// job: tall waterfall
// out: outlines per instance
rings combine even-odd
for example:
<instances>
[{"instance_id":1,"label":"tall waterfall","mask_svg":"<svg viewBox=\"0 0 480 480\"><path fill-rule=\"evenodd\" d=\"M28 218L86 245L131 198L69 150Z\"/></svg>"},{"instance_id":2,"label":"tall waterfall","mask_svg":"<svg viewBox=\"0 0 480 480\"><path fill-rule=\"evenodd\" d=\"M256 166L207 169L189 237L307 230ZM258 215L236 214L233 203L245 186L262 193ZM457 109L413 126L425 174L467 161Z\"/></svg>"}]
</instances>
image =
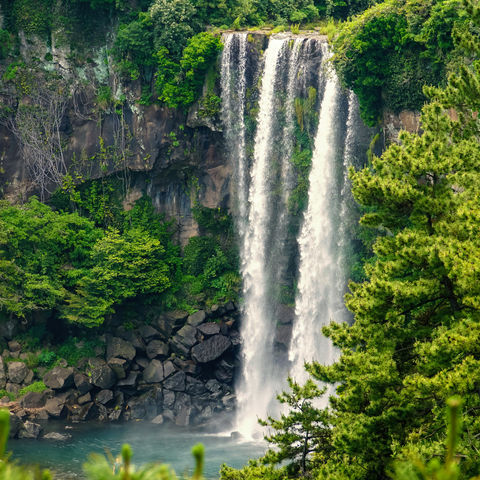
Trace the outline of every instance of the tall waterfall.
<instances>
[{"instance_id":1,"label":"tall waterfall","mask_svg":"<svg viewBox=\"0 0 480 480\"><path fill-rule=\"evenodd\" d=\"M339 214L348 217L349 195L345 169L354 154L352 130L357 119L353 116L354 96L348 97L348 122L346 117L347 97L341 90L336 77L327 67L329 52L326 42L321 38L283 35L271 36L262 57L255 63L249 55L255 56L262 46L253 47L246 33L225 33L221 64L222 115L226 144L233 171L233 206L239 237L243 294L241 330L242 336L242 373L236 386L237 402L237 431L249 438L259 429L257 419L272 414L277 406L275 394L283 388L288 368L299 381L305 378L303 362L314 359L325 363L333 360L334 350L321 334L321 326L332 319L343 320L346 313L342 303L345 283L343 250L346 244L342 236L349 234L347 227L338 221ZM313 142L312 166L309 177L308 200L297 240L294 235L299 226L299 219L290 213L290 197L299 184L297 167L292 164L293 155L311 152L308 142ZM291 320L280 319L282 298L279 292L284 285L293 290L295 278L299 279L291 343L285 338L277 339L277 334L291 328ZM298 273L294 271L299 262Z\"/></svg>"},{"instance_id":2,"label":"tall waterfall","mask_svg":"<svg viewBox=\"0 0 480 480\"><path fill-rule=\"evenodd\" d=\"M244 309L243 318L243 359L242 384L238 390L238 430L246 436L256 429L257 419L250 414L253 404L259 416L265 416L271 397L270 387L272 367L272 337L268 332L272 330L272 320L269 310L268 293L269 289L267 271L267 249L268 228L271 217L271 204L269 196L270 167L269 162L272 146L274 110L274 90L280 54L286 41L272 38L265 53L263 74L259 102L253 161L249 194L249 208L247 229L241 250L241 268L243 279Z\"/></svg>"},{"instance_id":3,"label":"tall waterfall","mask_svg":"<svg viewBox=\"0 0 480 480\"><path fill-rule=\"evenodd\" d=\"M224 35L223 39L224 45L221 62L221 79L222 113L227 148L235 168L233 178L236 185L237 209L236 218L240 237L244 238L247 216L247 173L248 168L245 147L246 138L245 125L246 64L247 56L247 33L233 35Z\"/></svg>"}]
</instances>

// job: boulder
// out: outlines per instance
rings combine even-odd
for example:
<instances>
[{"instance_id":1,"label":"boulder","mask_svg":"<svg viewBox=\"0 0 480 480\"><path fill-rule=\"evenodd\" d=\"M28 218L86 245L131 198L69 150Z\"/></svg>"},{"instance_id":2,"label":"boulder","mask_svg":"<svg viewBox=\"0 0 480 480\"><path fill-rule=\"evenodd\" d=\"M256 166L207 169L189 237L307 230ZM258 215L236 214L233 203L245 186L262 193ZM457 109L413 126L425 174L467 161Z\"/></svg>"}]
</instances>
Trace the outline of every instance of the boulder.
<instances>
[{"instance_id":1,"label":"boulder","mask_svg":"<svg viewBox=\"0 0 480 480\"><path fill-rule=\"evenodd\" d=\"M126 330L124 327L120 327L117 331L117 336L125 340L131 344L138 352L144 352L146 347L144 341L139 332L134 331L130 330Z\"/></svg>"},{"instance_id":2,"label":"boulder","mask_svg":"<svg viewBox=\"0 0 480 480\"><path fill-rule=\"evenodd\" d=\"M147 342L153 339L158 339L162 338L162 336L158 330L149 325L144 325L139 328L139 332L140 334Z\"/></svg>"},{"instance_id":3,"label":"boulder","mask_svg":"<svg viewBox=\"0 0 480 480\"><path fill-rule=\"evenodd\" d=\"M73 437L69 434L64 434L57 432L50 432L50 433L43 435L42 438L47 440L60 441L66 441L72 438Z\"/></svg>"},{"instance_id":4,"label":"boulder","mask_svg":"<svg viewBox=\"0 0 480 480\"><path fill-rule=\"evenodd\" d=\"M135 372L131 371L125 379L120 380L117 382L117 386L122 387L135 387L137 383L138 373L139 372Z\"/></svg>"},{"instance_id":5,"label":"boulder","mask_svg":"<svg viewBox=\"0 0 480 480\"><path fill-rule=\"evenodd\" d=\"M215 335L196 345L192 347L191 354L193 359L199 363L207 363L217 359L230 348L232 344L229 338L225 336L218 334L220 335Z\"/></svg>"},{"instance_id":6,"label":"boulder","mask_svg":"<svg viewBox=\"0 0 480 480\"><path fill-rule=\"evenodd\" d=\"M228 301L224 306L226 312L230 313L236 310L235 303L234 305L233 301Z\"/></svg>"},{"instance_id":7,"label":"boulder","mask_svg":"<svg viewBox=\"0 0 480 480\"><path fill-rule=\"evenodd\" d=\"M133 360L136 354L136 349L132 344L125 340L119 337L110 337L107 342L107 359L110 359L116 357L122 358L128 360Z\"/></svg>"},{"instance_id":8,"label":"boulder","mask_svg":"<svg viewBox=\"0 0 480 480\"><path fill-rule=\"evenodd\" d=\"M196 335L196 328L187 324L179 330L173 338L174 340L176 339L188 348L190 348L197 342Z\"/></svg>"},{"instance_id":9,"label":"boulder","mask_svg":"<svg viewBox=\"0 0 480 480\"><path fill-rule=\"evenodd\" d=\"M175 418L175 425L184 427L190 425L190 420L192 409L191 407L183 407L177 414Z\"/></svg>"},{"instance_id":10,"label":"boulder","mask_svg":"<svg viewBox=\"0 0 480 480\"><path fill-rule=\"evenodd\" d=\"M219 393L221 394L222 387L220 383L217 380L211 379L207 381L205 385L206 389L211 393Z\"/></svg>"},{"instance_id":11,"label":"boulder","mask_svg":"<svg viewBox=\"0 0 480 480\"><path fill-rule=\"evenodd\" d=\"M29 369L26 376L25 377L23 381L24 384L27 385L28 385L32 383L35 376L34 372L33 371Z\"/></svg>"},{"instance_id":12,"label":"boulder","mask_svg":"<svg viewBox=\"0 0 480 480\"><path fill-rule=\"evenodd\" d=\"M165 409L162 414L164 421L173 423L175 420L175 414L172 410L168 409Z\"/></svg>"},{"instance_id":13,"label":"boulder","mask_svg":"<svg viewBox=\"0 0 480 480\"><path fill-rule=\"evenodd\" d=\"M165 361L163 365L164 373L164 377L166 378L168 377L176 371L176 369L174 365L171 361Z\"/></svg>"},{"instance_id":14,"label":"boulder","mask_svg":"<svg viewBox=\"0 0 480 480\"><path fill-rule=\"evenodd\" d=\"M74 382L75 386L81 395L83 395L90 391L93 387L90 382L88 377L85 375L80 373L76 373L74 376Z\"/></svg>"},{"instance_id":15,"label":"boulder","mask_svg":"<svg viewBox=\"0 0 480 480\"><path fill-rule=\"evenodd\" d=\"M76 405L70 407L70 415L69 419L72 421L85 421L91 419L98 418L98 408L93 402L89 402L80 406Z\"/></svg>"},{"instance_id":16,"label":"boulder","mask_svg":"<svg viewBox=\"0 0 480 480\"><path fill-rule=\"evenodd\" d=\"M214 373L216 378L221 382L226 383L231 383L233 379L234 366L226 361L225 359L222 359L215 369Z\"/></svg>"},{"instance_id":17,"label":"boulder","mask_svg":"<svg viewBox=\"0 0 480 480\"><path fill-rule=\"evenodd\" d=\"M150 360L156 357L161 357L166 358L168 354L168 349L169 351L168 345L160 340L153 340L148 343L146 350L147 356Z\"/></svg>"},{"instance_id":18,"label":"boulder","mask_svg":"<svg viewBox=\"0 0 480 480\"><path fill-rule=\"evenodd\" d=\"M189 348L184 345L179 339L179 337L175 336L169 341L169 345L171 350L178 355L182 356L187 356L189 353Z\"/></svg>"},{"instance_id":19,"label":"boulder","mask_svg":"<svg viewBox=\"0 0 480 480\"><path fill-rule=\"evenodd\" d=\"M150 361L150 360L145 357L136 357L135 361L138 366L142 369L144 369L149 365Z\"/></svg>"},{"instance_id":20,"label":"boulder","mask_svg":"<svg viewBox=\"0 0 480 480\"><path fill-rule=\"evenodd\" d=\"M111 421L118 421L120 418L122 413L122 409L120 408L119 408L111 411L108 415L108 420Z\"/></svg>"},{"instance_id":21,"label":"boulder","mask_svg":"<svg viewBox=\"0 0 480 480\"><path fill-rule=\"evenodd\" d=\"M160 414L159 414L150 421L152 422L150 423L159 425L164 423L164 419L162 415Z\"/></svg>"},{"instance_id":22,"label":"boulder","mask_svg":"<svg viewBox=\"0 0 480 480\"><path fill-rule=\"evenodd\" d=\"M147 383L157 383L161 382L164 378L163 364L159 360L153 359L145 369L143 373L143 380Z\"/></svg>"},{"instance_id":23,"label":"boulder","mask_svg":"<svg viewBox=\"0 0 480 480\"><path fill-rule=\"evenodd\" d=\"M37 439L41 433L42 429L41 425L27 420L23 425L23 428L21 428L18 434L19 439L20 438L33 439Z\"/></svg>"},{"instance_id":24,"label":"boulder","mask_svg":"<svg viewBox=\"0 0 480 480\"><path fill-rule=\"evenodd\" d=\"M137 419L150 419L154 418L157 414L157 408L156 403L154 397L150 391L138 397L131 397L127 403L127 409L129 418L133 420Z\"/></svg>"},{"instance_id":25,"label":"boulder","mask_svg":"<svg viewBox=\"0 0 480 480\"><path fill-rule=\"evenodd\" d=\"M200 331L202 335L206 336L206 337L218 334L220 333L220 327L218 323L212 322L208 322L198 326L198 330Z\"/></svg>"},{"instance_id":26,"label":"boulder","mask_svg":"<svg viewBox=\"0 0 480 480\"><path fill-rule=\"evenodd\" d=\"M90 400L92 400L90 392L88 392L78 398L77 401L77 402L80 406L92 401Z\"/></svg>"},{"instance_id":27,"label":"boulder","mask_svg":"<svg viewBox=\"0 0 480 480\"><path fill-rule=\"evenodd\" d=\"M16 396L18 395L21 388L19 384L15 383L11 383L9 382L7 383L6 384L6 390L8 393L12 393Z\"/></svg>"},{"instance_id":28,"label":"boulder","mask_svg":"<svg viewBox=\"0 0 480 480\"><path fill-rule=\"evenodd\" d=\"M25 363L21 362L8 362L8 378L11 383L18 384L22 383L27 375L29 370Z\"/></svg>"},{"instance_id":29,"label":"boulder","mask_svg":"<svg viewBox=\"0 0 480 480\"><path fill-rule=\"evenodd\" d=\"M156 321L156 325L159 331L163 336L165 338L170 338L172 333L185 324L185 320L188 318L188 313L183 311L172 311L160 316Z\"/></svg>"},{"instance_id":30,"label":"boulder","mask_svg":"<svg viewBox=\"0 0 480 480\"><path fill-rule=\"evenodd\" d=\"M164 388L170 390L182 392L185 391L185 385L186 375L184 372L180 371L165 380L163 384Z\"/></svg>"},{"instance_id":31,"label":"boulder","mask_svg":"<svg viewBox=\"0 0 480 480\"><path fill-rule=\"evenodd\" d=\"M173 362L177 369L181 370L188 374L194 375L195 376L199 374L201 370L201 367L192 360L184 360L179 358L175 358Z\"/></svg>"},{"instance_id":32,"label":"boulder","mask_svg":"<svg viewBox=\"0 0 480 480\"><path fill-rule=\"evenodd\" d=\"M66 412L65 403L65 399L60 398L54 397L47 400L45 405L45 409L51 418L60 418L64 416Z\"/></svg>"},{"instance_id":33,"label":"boulder","mask_svg":"<svg viewBox=\"0 0 480 480\"><path fill-rule=\"evenodd\" d=\"M46 396L44 392L29 392L20 400L20 404L22 408L41 408L45 406L46 400Z\"/></svg>"},{"instance_id":34,"label":"boulder","mask_svg":"<svg viewBox=\"0 0 480 480\"><path fill-rule=\"evenodd\" d=\"M234 409L236 404L236 397L234 394L230 394L225 396L222 398L222 403L225 408L226 409L230 411Z\"/></svg>"},{"instance_id":35,"label":"boulder","mask_svg":"<svg viewBox=\"0 0 480 480\"><path fill-rule=\"evenodd\" d=\"M108 364L110 367L114 372L117 378L118 379L122 379L126 378L126 370L128 366L128 362L124 358L114 357L114 358L109 359Z\"/></svg>"},{"instance_id":36,"label":"boulder","mask_svg":"<svg viewBox=\"0 0 480 480\"><path fill-rule=\"evenodd\" d=\"M163 404L164 408L173 408L173 407L175 403L175 393L172 391L164 389L163 392Z\"/></svg>"},{"instance_id":37,"label":"boulder","mask_svg":"<svg viewBox=\"0 0 480 480\"><path fill-rule=\"evenodd\" d=\"M53 369L47 372L44 376L43 380L46 386L55 390L61 390L70 387L74 385L74 372L73 368L69 367L65 368L61 367L54 367Z\"/></svg>"},{"instance_id":38,"label":"boulder","mask_svg":"<svg viewBox=\"0 0 480 480\"><path fill-rule=\"evenodd\" d=\"M196 396L201 395L206 392L206 389L204 384L199 380L193 377L187 375L186 378L186 386L185 390L189 395Z\"/></svg>"},{"instance_id":39,"label":"boulder","mask_svg":"<svg viewBox=\"0 0 480 480\"><path fill-rule=\"evenodd\" d=\"M23 424L22 420L15 414L10 414L10 424L9 437L12 438L16 438L18 435L21 428Z\"/></svg>"},{"instance_id":40,"label":"boulder","mask_svg":"<svg viewBox=\"0 0 480 480\"><path fill-rule=\"evenodd\" d=\"M12 340L8 342L8 347L11 352L18 352L21 350L21 346L18 341L14 340Z\"/></svg>"},{"instance_id":41,"label":"boulder","mask_svg":"<svg viewBox=\"0 0 480 480\"><path fill-rule=\"evenodd\" d=\"M204 322L206 318L206 314L204 310L199 310L188 317L187 322L187 324L193 327L197 327Z\"/></svg>"},{"instance_id":42,"label":"boulder","mask_svg":"<svg viewBox=\"0 0 480 480\"><path fill-rule=\"evenodd\" d=\"M115 384L116 380L116 376L113 370L106 364L103 364L95 367L91 370L91 380L92 384L102 389L109 389Z\"/></svg>"},{"instance_id":43,"label":"boulder","mask_svg":"<svg viewBox=\"0 0 480 480\"><path fill-rule=\"evenodd\" d=\"M209 405L208 405L197 415L196 415L194 419L196 424L200 424L205 423L209 421L213 418L214 413L213 408Z\"/></svg>"},{"instance_id":44,"label":"boulder","mask_svg":"<svg viewBox=\"0 0 480 480\"><path fill-rule=\"evenodd\" d=\"M114 396L112 391L107 389L103 389L105 390L102 390L96 395L95 400L98 403L104 405L108 404L109 402L113 400Z\"/></svg>"}]
</instances>

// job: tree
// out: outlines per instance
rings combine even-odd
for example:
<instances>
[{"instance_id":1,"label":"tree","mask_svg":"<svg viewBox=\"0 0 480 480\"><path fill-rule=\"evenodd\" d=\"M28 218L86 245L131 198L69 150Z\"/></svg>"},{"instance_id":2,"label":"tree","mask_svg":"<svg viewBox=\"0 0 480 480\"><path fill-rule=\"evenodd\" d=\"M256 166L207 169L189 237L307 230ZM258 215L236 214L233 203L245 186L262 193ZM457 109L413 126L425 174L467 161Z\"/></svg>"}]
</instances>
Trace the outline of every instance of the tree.
<instances>
[{"instance_id":1,"label":"tree","mask_svg":"<svg viewBox=\"0 0 480 480\"><path fill-rule=\"evenodd\" d=\"M299 473L303 476L312 470L314 461L312 454L320 449L325 453L329 450L331 438L328 412L315 407L312 402L319 399L325 390L320 390L316 383L310 379L302 386L301 386L288 377L290 391L281 393L277 397L280 403L288 406L289 410L277 419L270 417L266 420L259 420L259 424L272 428L274 432L265 436L265 440L274 445L277 449L269 449L261 461L265 464L278 465L288 460L288 472L293 473Z\"/></svg>"},{"instance_id":2,"label":"tree","mask_svg":"<svg viewBox=\"0 0 480 480\"><path fill-rule=\"evenodd\" d=\"M155 0L149 10L153 22L154 30L154 44L156 52L166 47L172 59L178 60L189 38L193 36L198 30L195 19L196 9L190 0Z\"/></svg>"},{"instance_id":3,"label":"tree","mask_svg":"<svg viewBox=\"0 0 480 480\"><path fill-rule=\"evenodd\" d=\"M338 479L385 479L392 460L414 452L429 459L441 454L443 442L443 404L452 394L460 394L465 401L464 430L458 451L466 459L462 464L462 475L477 475L480 469L479 440L474 434L480 428L478 391L480 374L480 216L480 121L477 113L480 108L480 42L473 32L480 24L480 10L477 2L469 0L464 3L472 24L456 35L456 46L463 52L464 62L458 73L451 75L446 89L426 88L432 100L422 111L422 135L401 133L401 144L392 144L380 158L375 157L367 168L351 174L356 201L370 209L362 219L363 224L377 230L378 237L374 245L375 262L365 267L367 281L350 285L351 294L347 296L347 306L355 315L354 325L333 324L323 330L342 351L340 359L331 366L313 365L310 370L317 379L338 384L337 393L330 401L333 415L332 444L335 452L319 470L321 478Z\"/></svg>"}]
</instances>

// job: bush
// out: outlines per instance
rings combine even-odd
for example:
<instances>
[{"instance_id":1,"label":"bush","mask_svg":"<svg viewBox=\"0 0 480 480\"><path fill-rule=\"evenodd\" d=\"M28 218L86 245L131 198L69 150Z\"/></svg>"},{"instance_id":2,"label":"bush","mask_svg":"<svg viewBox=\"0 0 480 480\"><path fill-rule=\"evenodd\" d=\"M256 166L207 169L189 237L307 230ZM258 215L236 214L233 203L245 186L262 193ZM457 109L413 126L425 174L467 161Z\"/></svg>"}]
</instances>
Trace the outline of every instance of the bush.
<instances>
[{"instance_id":1,"label":"bush","mask_svg":"<svg viewBox=\"0 0 480 480\"><path fill-rule=\"evenodd\" d=\"M207 32L202 32L189 39L186 46L183 50L179 63L174 62L174 57L164 46L157 53L158 69L156 79L156 88L159 99L170 107L175 108L182 106L186 107L192 104L198 97L204 82L206 72L215 60L222 47L219 37Z\"/></svg>"},{"instance_id":2,"label":"bush","mask_svg":"<svg viewBox=\"0 0 480 480\"><path fill-rule=\"evenodd\" d=\"M40 393L46 390L47 388L43 381L37 381L19 390L18 397L19 398L27 394L27 393L34 392Z\"/></svg>"}]
</instances>

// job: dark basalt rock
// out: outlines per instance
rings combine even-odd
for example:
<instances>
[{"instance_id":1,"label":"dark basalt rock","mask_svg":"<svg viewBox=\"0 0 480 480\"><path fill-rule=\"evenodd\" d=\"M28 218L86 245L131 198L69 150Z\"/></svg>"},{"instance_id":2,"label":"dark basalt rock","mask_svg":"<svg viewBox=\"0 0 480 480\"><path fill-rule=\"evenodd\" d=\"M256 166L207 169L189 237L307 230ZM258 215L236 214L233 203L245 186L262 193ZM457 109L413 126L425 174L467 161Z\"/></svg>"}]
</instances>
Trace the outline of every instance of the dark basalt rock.
<instances>
[{"instance_id":1,"label":"dark basalt rock","mask_svg":"<svg viewBox=\"0 0 480 480\"><path fill-rule=\"evenodd\" d=\"M202 335L206 336L210 336L215 335L220 333L220 327L218 323L212 322L201 324L198 328Z\"/></svg>"},{"instance_id":2,"label":"dark basalt rock","mask_svg":"<svg viewBox=\"0 0 480 480\"><path fill-rule=\"evenodd\" d=\"M93 368L91 371L91 380L92 384L102 389L109 389L115 384L116 380L116 376L114 372L107 364L103 364Z\"/></svg>"},{"instance_id":3,"label":"dark basalt rock","mask_svg":"<svg viewBox=\"0 0 480 480\"><path fill-rule=\"evenodd\" d=\"M204 383L199 380L194 378L190 376L186 376L186 386L185 390L189 395L196 396L201 395L206 392L206 389Z\"/></svg>"},{"instance_id":4,"label":"dark basalt rock","mask_svg":"<svg viewBox=\"0 0 480 480\"><path fill-rule=\"evenodd\" d=\"M186 375L183 371L179 371L164 381L163 385L166 389L176 391L182 392L185 391L185 385Z\"/></svg>"},{"instance_id":5,"label":"dark basalt rock","mask_svg":"<svg viewBox=\"0 0 480 480\"><path fill-rule=\"evenodd\" d=\"M21 400L19 405L23 408L41 408L45 406L46 400L46 396L44 392L28 392Z\"/></svg>"},{"instance_id":6,"label":"dark basalt rock","mask_svg":"<svg viewBox=\"0 0 480 480\"><path fill-rule=\"evenodd\" d=\"M65 415L66 411L65 404L65 399L57 397L52 398L47 400L45 405L45 409L51 418L61 418Z\"/></svg>"},{"instance_id":7,"label":"dark basalt rock","mask_svg":"<svg viewBox=\"0 0 480 480\"><path fill-rule=\"evenodd\" d=\"M148 365L145 369L143 373L143 380L147 383L158 383L164 380L164 372L162 362L158 361L160 360L153 359Z\"/></svg>"},{"instance_id":8,"label":"dark basalt rock","mask_svg":"<svg viewBox=\"0 0 480 480\"><path fill-rule=\"evenodd\" d=\"M158 330L149 325L144 325L139 328L139 332L142 337L147 341L149 341L153 339L160 339L163 337L162 336Z\"/></svg>"},{"instance_id":9,"label":"dark basalt rock","mask_svg":"<svg viewBox=\"0 0 480 480\"><path fill-rule=\"evenodd\" d=\"M120 387L135 387L137 383L138 373L139 372L130 372L126 378L117 382L117 386Z\"/></svg>"},{"instance_id":10,"label":"dark basalt rock","mask_svg":"<svg viewBox=\"0 0 480 480\"><path fill-rule=\"evenodd\" d=\"M73 368L69 367L65 368L59 367L55 367L45 374L43 380L46 386L55 390L61 390L70 387L74 385L74 372Z\"/></svg>"},{"instance_id":11,"label":"dark basalt rock","mask_svg":"<svg viewBox=\"0 0 480 480\"><path fill-rule=\"evenodd\" d=\"M100 404L105 405L112 401L114 397L113 392L110 390L104 389L106 390L101 390L96 396L95 398L96 402Z\"/></svg>"},{"instance_id":12,"label":"dark basalt rock","mask_svg":"<svg viewBox=\"0 0 480 480\"><path fill-rule=\"evenodd\" d=\"M90 382L88 377L85 375L80 373L76 373L74 376L74 382L75 386L81 395L83 395L90 391L93 387Z\"/></svg>"},{"instance_id":13,"label":"dark basalt rock","mask_svg":"<svg viewBox=\"0 0 480 480\"><path fill-rule=\"evenodd\" d=\"M50 432L50 433L43 435L42 438L47 440L60 441L64 442L72 438L73 437L69 434L64 434L56 432Z\"/></svg>"},{"instance_id":14,"label":"dark basalt rock","mask_svg":"<svg viewBox=\"0 0 480 480\"><path fill-rule=\"evenodd\" d=\"M133 360L136 354L136 349L132 344L125 340L119 337L110 337L107 342L107 359L112 359L110 358L117 357L122 358L128 360Z\"/></svg>"},{"instance_id":15,"label":"dark basalt rock","mask_svg":"<svg viewBox=\"0 0 480 480\"><path fill-rule=\"evenodd\" d=\"M20 438L31 439L37 439L41 433L42 429L41 425L27 420L23 425L18 434L19 439Z\"/></svg>"},{"instance_id":16,"label":"dark basalt rock","mask_svg":"<svg viewBox=\"0 0 480 480\"><path fill-rule=\"evenodd\" d=\"M215 335L202 342L198 344L193 347L191 353L194 360L200 363L207 363L217 359L230 348L232 344L229 338L225 336L221 335Z\"/></svg>"},{"instance_id":17,"label":"dark basalt rock","mask_svg":"<svg viewBox=\"0 0 480 480\"><path fill-rule=\"evenodd\" d=\"M126 370L128 367L128 362L126 359L114 357L114 358L109 359L108 364L113 371L118 379L122 379L126 378Z\"/></svg>"},{"instance_id":18,"label":"dark basalt rock","mask_svg":"<svg viewBox=\"0 0 480 480\"><path fill-rule=\"evenodd\" d=\"M234 366L223 359L224 360L221 360L219 364L215 370L215 376L219 381L224 383L228 383L232 382L233 378Z\"/></svg>"},{"instance_id":19,"label":"dark basalt rock","mask_svg":"<svg viewBox=\"0 0 480 480\"><path fill-rule=\"evenodd\" d=\"M206 318L206 314L204 310L200 310L189 316L187 320L187 324L193 327L197 327L204 322Z\"/></svg>"},{"instance_id":20,"label":"dark basalt rock","mask_svg":"<svg viewBox=\"0 0 480 480\"><path fill-rule=\"evenodd\" d=\"M8 378L11 383L17 384L21 384L24 380L28 373L28 368L25 363L21 362L8 362Z\"/></svg>"},{"instance_id":21,"label":"dark basalt rock","mask_svg":"<svg viewBox=\"0 0 480 480\"><path fill-rule=\"evenodd\" d=\"M173 407L175 403L175 393L172 391L164 389L163 392L163 404L164 408L173 408Z\"/></svg>"},{"instance_id":22,"label":"dark basalt rock","mask_svg":"<svg viewBox=\"0 0 480 480\"><path fill-rule=\"evenodd\" d=\"M152 358L159 357L166 358L168 354L168 350L169 350L168 346L166 343L159 340L152 340L147 346L146 350L147 356L150 359L154 359Z\"/></svg>"}]
</instances>

